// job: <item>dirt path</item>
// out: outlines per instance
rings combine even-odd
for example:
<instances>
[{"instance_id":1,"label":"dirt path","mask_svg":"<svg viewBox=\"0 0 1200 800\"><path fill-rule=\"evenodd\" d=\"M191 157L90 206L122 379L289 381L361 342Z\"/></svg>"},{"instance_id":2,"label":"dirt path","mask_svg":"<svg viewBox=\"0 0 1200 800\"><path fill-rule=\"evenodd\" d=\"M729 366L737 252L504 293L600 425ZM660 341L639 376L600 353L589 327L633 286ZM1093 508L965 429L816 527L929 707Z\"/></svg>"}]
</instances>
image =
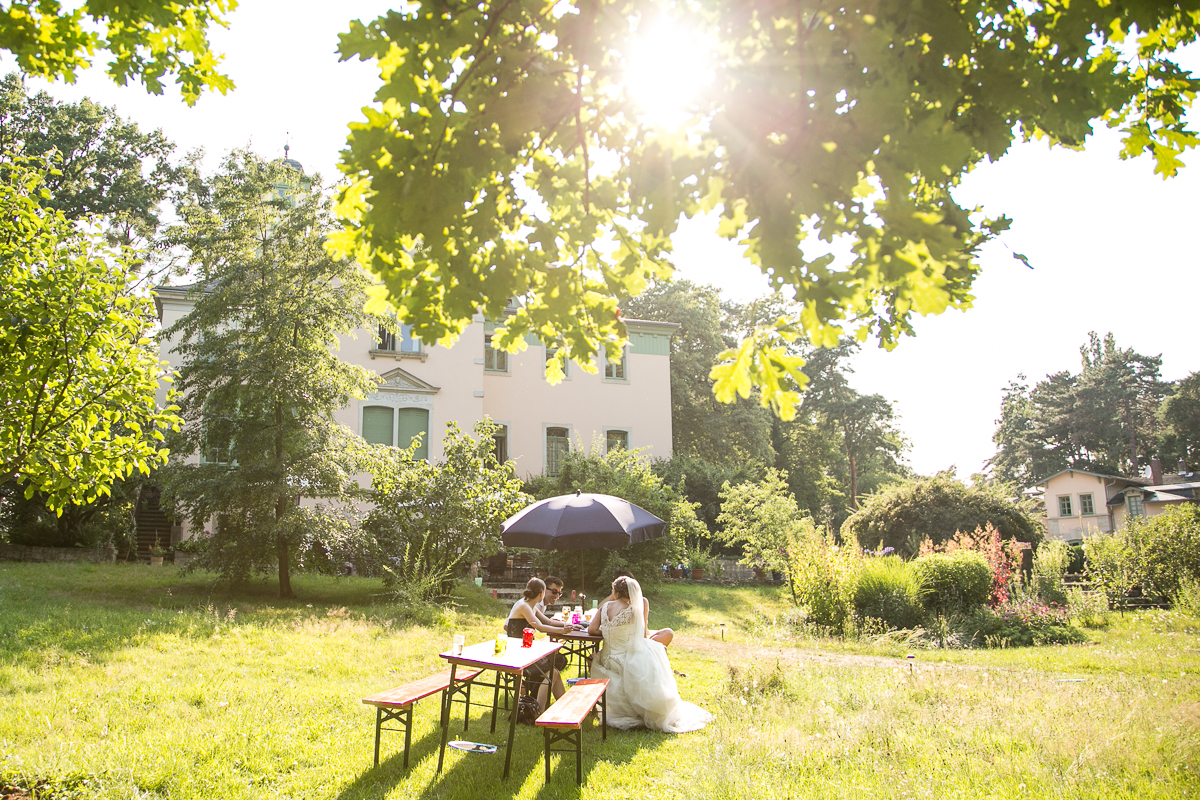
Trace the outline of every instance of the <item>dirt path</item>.
<instances>
[{"instance_id":1,"label":"dirt path","mask_svg":"<svg viewBox=\"0 0 1200 800\"><path fill-rule=\"evenodd\" d=\"M899 657L830 653L800 647L752 645L716 640L705 637L678 635L671 646L708 656L729 664L740 664L752 662L769 663L776 660L793 664L806 664L835 667L884 668L888 669L915 664L916 669L948 668L966 670L985 670L998 671L997 667L984 667L977 665L944 663L939 659L935 661L922 661L923 651L914 651L914 659Z\"/></svg>"}]
</instances>

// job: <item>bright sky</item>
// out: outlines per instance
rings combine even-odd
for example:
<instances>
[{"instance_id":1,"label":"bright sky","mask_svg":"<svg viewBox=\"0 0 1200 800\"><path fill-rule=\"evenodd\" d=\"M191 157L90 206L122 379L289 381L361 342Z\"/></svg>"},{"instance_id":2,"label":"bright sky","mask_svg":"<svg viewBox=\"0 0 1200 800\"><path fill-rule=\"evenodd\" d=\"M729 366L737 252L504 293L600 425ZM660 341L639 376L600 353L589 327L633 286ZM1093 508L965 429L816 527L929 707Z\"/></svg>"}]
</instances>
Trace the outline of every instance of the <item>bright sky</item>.
<instances>
[{"instance_id":1,"label":"bright sky","mask_svg":"<svg viewBox=\"0 0 1200 800\"><path fill-rule=\"evenodd\" d=\"M1079 351L1089 331L1114 332L1118 345L1163 358L1163 377L1176 380L1200 368L1193 314L1200 314L1200 158L1190 157L1191 169L1164 183L1147 160L1119 161L1117 137L1103 130L1084 152L1053 151L1038 143L1016 148L1000 161L977 169L958 190L959 201L1014 218L1013 227L984 252L974 309L917 320L917 334L889 353L870 347L857 359L852 384L862 392L879 393L896 402L901 428L910 441L909 463L925 474L955 466L963 478L980 469L995 449L991 439L1004 385L1023 372L1033 382L1057 370L1079 371ZM227 96L206 95L190 110L173 93L153 98L138 87L117 88L95 69L74 85L32 83L67 101L89 96L148 129L161 128L182 152L204 147L209 169L231 148L248 145L265 157L281 157L285 143L308 170L332 178L349 123L369 101L379 80L371 64L336 62L337 37L352 19L372 20L394 4L370 1L269 3L265 0L242 0L228 31L215 32L213 39L237 88ZM687 225L676 238L678 277L719 286L727 298L745 302L767 291L765 279L740 258L736 247ZM1200 72L1200 49L1194 47L1182 63ZM1013 251L1028 256L1033 270L1011 257ZM0 56L0 71L12 70L13 60Z\"/></svg>"}]
</instances>

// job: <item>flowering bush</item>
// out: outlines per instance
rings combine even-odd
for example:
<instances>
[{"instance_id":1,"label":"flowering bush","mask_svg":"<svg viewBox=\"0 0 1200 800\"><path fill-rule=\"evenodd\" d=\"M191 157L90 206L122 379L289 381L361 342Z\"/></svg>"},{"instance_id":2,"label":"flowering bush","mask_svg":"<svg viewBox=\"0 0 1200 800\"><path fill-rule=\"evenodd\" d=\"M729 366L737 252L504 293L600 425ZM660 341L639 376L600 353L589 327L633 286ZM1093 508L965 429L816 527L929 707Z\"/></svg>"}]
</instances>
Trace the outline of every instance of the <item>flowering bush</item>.
<instances>
[{"instance_id":1,"label":"flowering bush","mask_svg":"<svg viewBox=\"0 0 1200 800\"><path fill-rule=\"evenodd\" d=\"M990 647L1024 646L1074 643L1087 640L1081 631L1069 624L1070 614L1067 607L1054 602L1044 603L1033 595L1019 598L995 608L982 608L972 615L969 622L975 629L975 638Z\"/></svg>"},{"instance_id":2,"label":"flowering bush","mask_svg":"<svg viewBox=\"0 0 1200 800\"><path fill-rule=\"evenodd\" d=\"M1018 573L1021 558L1020 553L1029 544L1010 540L1002 540L1000 532L989 523L985 526L976 528L973 533L956 532L954 536L944 544L936 545L928 537L920 544L919 555L923 556L936 552L952 553L963 550L981 553L986 559L992 574L992 582L989 600L991 606L996 607L1006 603L1012 595L1013 576Z\"/></svg>"}]
</instances>

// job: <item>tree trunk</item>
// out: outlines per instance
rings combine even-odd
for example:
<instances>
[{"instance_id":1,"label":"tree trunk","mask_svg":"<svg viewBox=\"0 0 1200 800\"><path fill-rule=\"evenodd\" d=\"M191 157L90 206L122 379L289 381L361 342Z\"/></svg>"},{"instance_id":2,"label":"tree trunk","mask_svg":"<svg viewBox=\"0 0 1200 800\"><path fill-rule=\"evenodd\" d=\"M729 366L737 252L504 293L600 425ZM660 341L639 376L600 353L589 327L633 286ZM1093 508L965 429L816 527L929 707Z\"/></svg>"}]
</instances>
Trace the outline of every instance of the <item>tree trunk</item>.
<instances>
[{"instance_id":1,"label":"tree trunk","mask_svg":"<svg viewBox=\"0 0 1200 800\"><path fill-rule=\"evenodd\" d=\"M1136 431L1133 422L1133 418L1131 406L1128 398L1124 400L1126 422L1129 432L1130 459L1131 469L1131 473L1136 475L1138 467L1137 451L1136 446Z\"/></svg>"},{"instance_id":2,"label":"tree trunk","mask_svg":"<svg viewBox=\"0 0 1200 800\"><path fill-rule=\"evenodd\" d=\"M290 582L288 543L285 535L280 529L280 523L287 512L289 497L281 491L277 498L275 511L277 538L276 542L277 548L279 583L279 594L281 598L295 598ZM282 481L283 447L283 421L284 411L281 403L276 402L274 407L276 429L275 440L276 472Z\"/></svg>"}]
</instances>

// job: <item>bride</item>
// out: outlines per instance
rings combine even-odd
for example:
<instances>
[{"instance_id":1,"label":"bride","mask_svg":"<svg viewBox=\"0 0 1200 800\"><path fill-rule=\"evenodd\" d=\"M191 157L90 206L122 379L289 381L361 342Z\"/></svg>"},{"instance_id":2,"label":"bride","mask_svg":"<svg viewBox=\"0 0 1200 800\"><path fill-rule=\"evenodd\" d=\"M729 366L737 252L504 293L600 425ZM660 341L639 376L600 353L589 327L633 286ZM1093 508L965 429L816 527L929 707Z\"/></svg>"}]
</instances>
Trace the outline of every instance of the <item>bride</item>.
<instances>
[{"instance_id":1,"label":"bride","mask_svg":"<svg viewBox=\"0 0 1200 800\"><path fill-rule=\"evenodd\" d=\"M632 577L622 577L613 582L614 599L606 601L592 619L588 632L603 635L603 647L593 660L591 676L610 680L606 694L608 724L619 729L642 727L672 733L699 730L713 719L712 715L692 703L681 700L665 647L646 635L646 603L643 599L640 585Z\"/></svg>"}]
</instances>

